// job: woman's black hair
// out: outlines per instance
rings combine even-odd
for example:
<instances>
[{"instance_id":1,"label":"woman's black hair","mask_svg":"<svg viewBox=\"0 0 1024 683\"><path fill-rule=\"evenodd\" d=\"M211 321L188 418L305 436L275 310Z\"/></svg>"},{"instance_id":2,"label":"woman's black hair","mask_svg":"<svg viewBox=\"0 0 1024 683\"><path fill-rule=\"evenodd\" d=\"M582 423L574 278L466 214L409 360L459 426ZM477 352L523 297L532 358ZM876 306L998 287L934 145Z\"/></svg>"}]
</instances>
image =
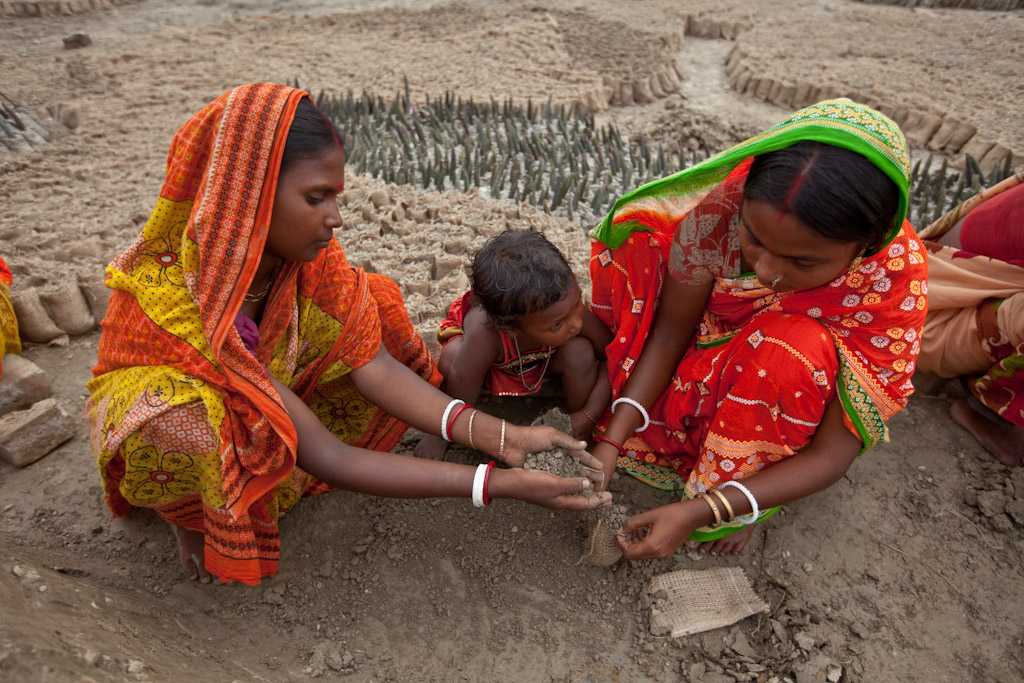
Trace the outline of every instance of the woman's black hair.
<instances>
[{"instance_id":1,"label":"woman's black hair","mask_svg":"<svg viewBox=\"0 0 1024 683\"><path fill-rule=\"evenodd\" d=\"M470 278L475 301L487 312L491 325L500 329L515 329L521 316L543 310L565 298L576 279L563 254L539 232L507 230L488 240L472 261Z\"/></svg>"},{"instance_id":2,"label":"woman's black hair","mask_svg":"<svg viewBox=\"0 0 1024 683\"><path fill-rule=\"evenodd\" d=\"M315 105L309 97L303 97L299 102L287 137L281 163L282 171L298 160L307 159L318 155L325 150L334 147L344 149L344 138L337 128Z\"/></svg>"},{"instance_id":3,"label":"woman's black hair","mask_svg":"<svg viewBox=\"0 0 1024 683\"><path fill-rule=\"evenodd\" d=\"M791 146L755 157L748 174L744 191L744 198L762 200L782 211L793 213L798 219L824 236L840 242L858 242L870 253L882 247L885 236L892 226L899 203L899 188L887 175L867 158L850 150L814 141L802 141Z\"/></svg>"}]
</instances>

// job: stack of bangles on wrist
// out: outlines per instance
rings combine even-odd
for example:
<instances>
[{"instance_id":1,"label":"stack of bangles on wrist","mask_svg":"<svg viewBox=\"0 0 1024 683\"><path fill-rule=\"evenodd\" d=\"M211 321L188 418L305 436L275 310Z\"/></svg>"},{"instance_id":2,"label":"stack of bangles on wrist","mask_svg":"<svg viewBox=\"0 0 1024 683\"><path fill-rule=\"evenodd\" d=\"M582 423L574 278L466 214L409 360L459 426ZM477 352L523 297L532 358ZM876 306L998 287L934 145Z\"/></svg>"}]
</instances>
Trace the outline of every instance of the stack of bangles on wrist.
<instances>
[{"instance_id":1,"label":"stack of bangles on wrist","mask_svg":"<svg viewBox=\"0 0 1024 683\"><path fill-rule=\"evenodd\" d=\"M719 526L723 521L723 516L718 504L720 502L728 517L725 522L739 521L745 524L751 524L756 521L759 515L759 507L755 497L744 485L734 481L729 481L722 484L717 488L712 488L700 493L696 497L706 502L709 506L714 517L714 522L711 526ZM736 517L731 504L720 488L733 487L738 489L744 494L751 506L752 510L748 515Z\"/></svg>"},{"instance_id":2,"label":"stack of bangles on wrist","mask_svg":"<svg viewBox=\"0 0 1024 683\"><path fill-rule=\"evenodd\" d=\"M474 415L477 411L460 399L451 399L442 416L441 425L441 435L444 440L448 442L452 442L451 429L459 415L466 410L474 410L470 416L469 429L469 440L471 447L473 447L472 430L472 423Z\"/></svg>"},{"instance_id":3,"label":"stack of bangles on wrist","mask_svg":"<svg viewBox=\"0 0 1024 683\"><path fill-rule=\"evenodd\" d=\"M495 465L494 460L487 463L478 465L476 470L472 487L471 497L474 507L480 507L490 505L491 500L488 494L488 487L490 472Z\"/></svg>"}]
</instances>

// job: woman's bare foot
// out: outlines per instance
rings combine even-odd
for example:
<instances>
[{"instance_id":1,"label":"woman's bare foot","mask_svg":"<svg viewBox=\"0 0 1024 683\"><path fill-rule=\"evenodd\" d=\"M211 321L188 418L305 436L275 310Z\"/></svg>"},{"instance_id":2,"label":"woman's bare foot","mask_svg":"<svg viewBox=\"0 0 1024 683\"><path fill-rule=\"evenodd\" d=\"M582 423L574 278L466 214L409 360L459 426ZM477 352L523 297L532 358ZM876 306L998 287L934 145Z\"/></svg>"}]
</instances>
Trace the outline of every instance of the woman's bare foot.
<instances>
[{"instance_id":1,"label":"woman's bare foot","mask_svg":"<svg viewBox=\"0 0 1024 683\"><path fill-rule=\"evenodd\" d=\"M179 559L188 578L193 581L197 580L203 583L211 583L213 577L205 568L203 560L205 543L204 533L192 530L176 525L172 525L179 547Z\"/></svg>"},{"instance_id":2,"label":"woman's bare foot","mask_svg":"<svg viewBox=\"0 0 1024 683\"><path fill-rule=\"evenodd\" d=\"M1008 422L997 423L978 413L970 405L967 399L961 398L953 402L950 408L950 413L955 422L967 431L987 450L1008 467L1019 467L1024 465L1024 427L1018 427Z\"/></svg>"},{"instance_id":3,"label":"woman's bare foot","mask_svg":"<svg viewBox=\"0 0 1024 683\"><path fill-rule=\"evenodd\" d=\"M715 556L741 553L752 536L754 526L747 526L719 539L702 543L692 540L687 540L685 544L687 548L698 550L703 553Z\"/></svg>"},{"instance_id":4,"label":"woman's bare foot","mask_svg":"<svg viewBox=\"0 0 1024 683\"><path fill-rule=\"evenodd\" d=\"M428 434L423 437L416 446L414 450L414 455L420 458L434 460L442 460L448 448L448 443L440 437Z\"/></svg>"}]
</instances>

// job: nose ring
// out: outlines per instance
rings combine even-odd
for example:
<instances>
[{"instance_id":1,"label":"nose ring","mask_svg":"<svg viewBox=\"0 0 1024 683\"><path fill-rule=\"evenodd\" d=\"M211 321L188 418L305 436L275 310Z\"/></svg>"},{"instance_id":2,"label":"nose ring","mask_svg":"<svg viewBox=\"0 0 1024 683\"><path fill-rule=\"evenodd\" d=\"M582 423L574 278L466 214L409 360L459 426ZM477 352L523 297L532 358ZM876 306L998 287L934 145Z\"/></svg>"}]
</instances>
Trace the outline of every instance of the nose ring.
<instances>
[{"instance_id":1,"label":"nose ring","mask_svg":"<svg viewBox=\"0 0 1024 683\"><path fill-rule=\"evenodd\" d=\"M782 280L782 276L778 276L771 282L769 286L773 288Z\"/></svg>"}]
</instances>

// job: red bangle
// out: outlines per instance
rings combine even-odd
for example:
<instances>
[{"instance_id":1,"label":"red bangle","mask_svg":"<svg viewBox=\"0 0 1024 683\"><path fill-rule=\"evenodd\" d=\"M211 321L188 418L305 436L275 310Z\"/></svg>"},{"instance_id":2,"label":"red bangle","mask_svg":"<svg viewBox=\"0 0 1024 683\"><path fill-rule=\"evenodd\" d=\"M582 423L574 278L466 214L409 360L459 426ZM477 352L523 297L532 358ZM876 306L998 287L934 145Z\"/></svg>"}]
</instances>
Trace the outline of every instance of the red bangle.
<instances>
[{"instance_id":1,"label":"red bangle","mask_svg":"<svg viewBox=\"0 0 1024 683\"><path fill-rule=\"evenodd\" d=\"M611 445L618 450L621 455L626 456L626 449L622 445L607 437L603 435L598 434L593 436L596 441L600 441Z\"/></svg>"},{"instance_id":2,"label":"red bangle","mask_svg":"<svg viewBox=\"0 0 1024 683\"><path fill-rule=\"evenodd\" d=\"M491 503L491 499L488 494L488 486L490 473L495 465L494 461L489 461L485 472L483 484L482 499L485 506L489 506Z\"/></svg>"},{"instance_id":3,"label":"red bangle","mask_svg":"<svg viewBox=\"0 0 1024 683\"><path fill-rule=\"evenodd\" d=\"M447 428L449 436L453 435L452 434L452 428L458 416L464 411L468 409L472 409L470 405L465 403L455 410L448 423Z\"/></svg>"}]
</instances>

